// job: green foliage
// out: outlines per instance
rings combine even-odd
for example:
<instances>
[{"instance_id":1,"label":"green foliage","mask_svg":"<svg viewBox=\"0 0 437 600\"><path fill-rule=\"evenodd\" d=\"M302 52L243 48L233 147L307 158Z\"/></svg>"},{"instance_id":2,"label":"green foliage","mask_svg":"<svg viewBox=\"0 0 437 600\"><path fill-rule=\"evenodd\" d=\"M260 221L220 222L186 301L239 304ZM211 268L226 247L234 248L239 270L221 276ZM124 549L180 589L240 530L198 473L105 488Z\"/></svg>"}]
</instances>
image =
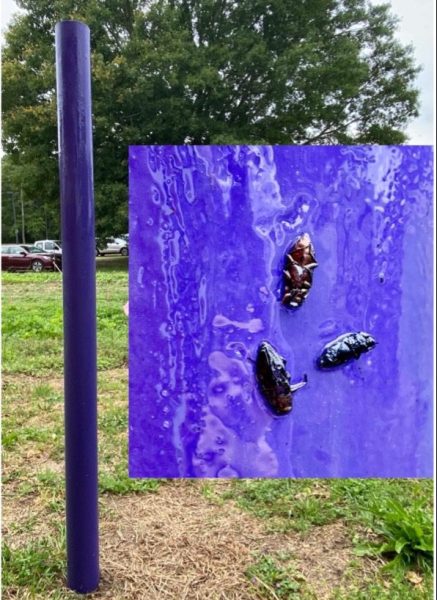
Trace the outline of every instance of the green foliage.
<instances>
[{"instance_id":1,"label":"green foliage","mask_svg":"<svg viewBox=\"0 0 437 600\"><path fill-rule=\"evenodd\" d=\"M421 502L415 502L406 506L394 499L389 501L384 505L375 509L375 519L374 530L383 539L383 543L361 545L358 549L359 554L382 555L393 558L385 567L391 569L416 566L423 571L431 571L433 563L433 524L432 513L424 508Z\"/></svg>"},{"instance_id":2,"label":"green foliage","mask_svg":"<svg viewBox=\"0 0 437 600\"><path fill-rule=\"evenodd\" d=\"M160 480L156 479L132 479L128 476L126 464L120 464L113 472L104 471L99 474L99 489L101 493L121 494L134 493L156 492L161 484Z\"/></svg>"},{"instance_id":3,"label":"green foliage","mask_svg":"<svg viewBox=\"0 0 437 600\"><path fill-rule=\"evenodd\" d=\"M280 565L271 556L265 555L260 558L257 563L249 567L246 573L251 582L257 589L259 595L263 598L269 599L274 598L286 600L290 600L302 598L301 589L301 584L298 580L303 578L297 574L293 574L291 570Z\"/></svg>"},{"instance_id":4,"label":"green foliage","mask_svg":"<svg viewBox=\"0 0 437 600\"><path fill-rule=\"evenodd\" d=\"M416 66L410 48L402 46L396 39L397 23L386 4L374 5L364 0L311 0L307 1L261 0L128 0L124 2L89 0L19 0L18 5L24 10L6 31L3 58L3 146L5 150L3 188L4 240L15 239L11 199L24 204L28 237L59 236L58 184L54 52L54 25L58 20L72 18L88 22L92 33L92 54L95 167L95 188L98 235L127 231L127 145L136 144L286 143L290 144L365 143L403 143L406 123L417 114Z\"/></svg>"},{"instance_id":5,"label":"green foliage","mask_svg":"<svg viewBox=\"0 0 437 600\"><path fill-rule=\"evenodd\" d=\"M26 587L30 593L40 592L49 587L59 586L63 577L65 558L65 537L63 533L60 539L52 537L34 540L22 548L13 549L8 544L4 544L2 550L2 562L3 584L5 588Z\"/></svg>"}]
</instances>

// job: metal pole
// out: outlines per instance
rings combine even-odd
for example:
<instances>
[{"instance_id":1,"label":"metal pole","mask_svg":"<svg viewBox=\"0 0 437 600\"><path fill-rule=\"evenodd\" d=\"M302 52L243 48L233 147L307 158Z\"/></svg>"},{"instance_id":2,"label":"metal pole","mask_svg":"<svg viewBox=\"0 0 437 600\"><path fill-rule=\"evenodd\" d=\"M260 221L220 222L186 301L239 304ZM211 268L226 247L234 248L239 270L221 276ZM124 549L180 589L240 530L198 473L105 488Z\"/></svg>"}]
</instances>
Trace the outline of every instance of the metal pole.
<instances>
[{"instance_id":1,"label":"metal pole","mask_svg":"<svg viewBox=\"0 0 437 600\"><path fill-rule=\"evenodd\" d=\"M56 24L56 61L58 116L58 129L63 265L65 423L66 516L67 534L67 584L73 590L80 593L89 593L97 588L99 580L98 537L97 407L95 250L92 141L90 53L90 31L85 24L74 21L63 21Z\"/></svg>"}]
</instances>

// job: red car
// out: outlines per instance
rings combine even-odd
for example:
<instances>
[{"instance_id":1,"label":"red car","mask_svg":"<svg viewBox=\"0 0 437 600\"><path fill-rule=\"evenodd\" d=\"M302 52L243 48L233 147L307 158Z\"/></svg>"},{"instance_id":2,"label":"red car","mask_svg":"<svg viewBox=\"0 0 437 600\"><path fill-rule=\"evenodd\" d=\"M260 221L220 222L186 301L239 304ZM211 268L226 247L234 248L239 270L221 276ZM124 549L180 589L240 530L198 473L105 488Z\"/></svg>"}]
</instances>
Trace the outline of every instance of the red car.
<instances>
[{"instance_id":1,"label":"red car","mask_svg":"<svg viewBox=\"0 0 437 600\"><path fill-rule=\"evenodd\" d=\"M38 253L34 251L34 247L28 246L23 246L15 244L2 245L1 256L2 270L10 271L27 270L31 270L35 272L40 272L44 270L57 270L56 261L50 254L46 254L38 249Z\"/></svg>"}]
</instances>

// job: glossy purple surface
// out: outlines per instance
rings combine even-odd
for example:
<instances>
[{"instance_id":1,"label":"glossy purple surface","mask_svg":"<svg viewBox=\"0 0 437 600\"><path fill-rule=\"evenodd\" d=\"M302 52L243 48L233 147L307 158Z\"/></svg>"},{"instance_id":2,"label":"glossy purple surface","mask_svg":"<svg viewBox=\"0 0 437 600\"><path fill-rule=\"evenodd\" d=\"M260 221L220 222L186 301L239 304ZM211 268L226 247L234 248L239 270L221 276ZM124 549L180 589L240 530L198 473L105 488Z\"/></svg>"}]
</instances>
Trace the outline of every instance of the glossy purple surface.
<instances>
[{"instance_id":1,"label":"glossy purple surface","mask_svg":"<svg viewBox=\"0 0 437 600\"><path fill-rule=\"evenodd\" d=\"M64 355L66 517L67 572L67 586L80 593L89 593L97 588L99 581L97 428L97 363L96 328L95 239L91 102L90 47L90 30L83 22L63 21L56 24L56 72L58 119L63 273Z\"/></svg>"},{"instance_id":2,"label":"glossy purple surface","mask_svg":"<svg viewBox=\"0 0 437 600\"><path fill-rule=\"evenodd\" d=\"M130 148L130 340L129 363L130 393L130 476L137 477L432 477L432 149L428 147L386 147L134 146ZM285 358L294 383L307 374L309 383L295 394L293 412L278 418L270 412L256 387L253 362L259 342L269 340ZM293 312L278 301L284 253L303 231L311 235L318 263L311 291L301 307ZM320 371L314 363L324 345L347 331L366 331L377 339L377 347L353 363L331 371Z\"/></svg>"}]
</instances>

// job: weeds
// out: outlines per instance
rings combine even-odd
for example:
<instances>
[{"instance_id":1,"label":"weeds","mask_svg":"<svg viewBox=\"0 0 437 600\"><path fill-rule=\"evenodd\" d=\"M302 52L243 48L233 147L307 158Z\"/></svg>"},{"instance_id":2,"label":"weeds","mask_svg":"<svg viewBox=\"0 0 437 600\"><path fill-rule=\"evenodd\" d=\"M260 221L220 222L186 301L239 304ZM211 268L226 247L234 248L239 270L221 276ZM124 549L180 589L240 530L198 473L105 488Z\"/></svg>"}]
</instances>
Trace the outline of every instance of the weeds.
<instances>
[{"instance_id":1,"label":"weeds","mask_svg":"<svg viewBox=\"0 0 437 600\"><path fill-rule=\"evenodd\" d=\"M384 506L375 512L375 520L374 531L383 539L382 543L372 544L363 544L358 548L358 552L363 555L380 555L392 558L385 567L385 569L402 569L415 567L424 572L431 572L433 561L433 529L432 514L423 508L421 504L417 502L410 505L401 505L397 500L391 500Z\"/></svg>"},{"instance_id":2,"label":"weeds","mask_svg":"<svg viewBox=\"0 0 437 600\"><path fill-rule=\"evenodd\" d=\"M13 549L8 544L4 544L2 550L2 561L3 585L10 588L25 587L31 592L36 593L56 584L63 577L65 558L65 535L62 530L59 537L49 537L31 541L28 545L22 548Z\"/></svg>"},{"instance_id":3,"label":"weeds","mask_svg":"<svg viewBox=\"0 0 437 600\"><path fill-rule=\"evenodd\" d=\"M253 565L247 570L246 574L252 584L257 590L260 596L267 599L284 600L302 599L302 585L303 577L299 574L294 572L290 569L278 564L273 557L268 555L262 557Z\"/></svg>"}]
</instances>

